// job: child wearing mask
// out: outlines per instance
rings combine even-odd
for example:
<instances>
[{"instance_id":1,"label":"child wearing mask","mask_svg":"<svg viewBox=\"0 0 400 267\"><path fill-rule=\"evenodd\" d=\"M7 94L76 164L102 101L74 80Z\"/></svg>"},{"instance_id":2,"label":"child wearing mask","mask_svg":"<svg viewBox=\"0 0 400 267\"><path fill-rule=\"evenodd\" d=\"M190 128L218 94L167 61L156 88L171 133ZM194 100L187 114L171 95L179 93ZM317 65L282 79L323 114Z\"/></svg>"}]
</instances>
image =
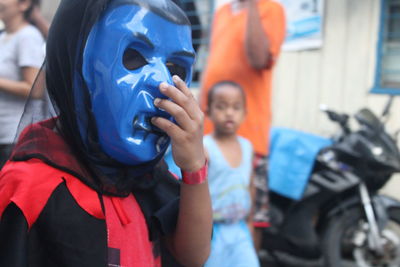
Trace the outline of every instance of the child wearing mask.
<instances>
[{"instance_id":1,"label":"child wearing mask","mask_svg":"<svg viewBox=\"0 0 400 267\"><path fill-rule=\"evenodd\" d=\"M203 149L203 115L188 87L191 79L195 53L191 42L190 23L183 11L170 0L62 0L51 25L47 41L45 65L40 71L24 109L11 155L0 173L0 266L20 267L93 266L159 267L202 266L209 254L212 225L211 208L206 171L206 158ZM170 175L161 157L171 143L174 160L182 171L182 182ZM43 98L34 99L34 94L43 91Z\"/></svg>"}]
</instances>

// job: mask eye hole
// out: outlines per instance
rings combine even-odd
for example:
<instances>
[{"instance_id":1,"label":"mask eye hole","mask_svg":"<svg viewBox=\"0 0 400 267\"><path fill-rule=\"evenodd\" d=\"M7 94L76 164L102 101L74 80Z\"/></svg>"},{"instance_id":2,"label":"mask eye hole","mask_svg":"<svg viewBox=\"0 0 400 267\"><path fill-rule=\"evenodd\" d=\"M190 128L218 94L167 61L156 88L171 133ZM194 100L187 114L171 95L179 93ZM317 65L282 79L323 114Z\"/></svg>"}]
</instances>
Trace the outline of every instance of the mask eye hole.
<instances>
[{"instance_id":1,"label":"mask eye hole","mask_svg":"<svg viewBox=\"0 0 400 267\"><path fill-rule=\"evenodd\" d=\"M136 50L131 48L129 48L125 50L123 57L123 65L129 70L135 70L144 66L148 64L147 60Z\"/></svg>"},{"instance_id":2,"label":"mask eye hole","mask_svg":"<svg viewBox=\"0 0 400 267\"><path fill-rule=\"evenodd\" d=\"M186 75L187 75L185 67L182 66L178 64L171 62L167 62L166 65L171 75L171 76L175 75L179 76L184 82L186 79Z\"/></svg>"}]
</instances>

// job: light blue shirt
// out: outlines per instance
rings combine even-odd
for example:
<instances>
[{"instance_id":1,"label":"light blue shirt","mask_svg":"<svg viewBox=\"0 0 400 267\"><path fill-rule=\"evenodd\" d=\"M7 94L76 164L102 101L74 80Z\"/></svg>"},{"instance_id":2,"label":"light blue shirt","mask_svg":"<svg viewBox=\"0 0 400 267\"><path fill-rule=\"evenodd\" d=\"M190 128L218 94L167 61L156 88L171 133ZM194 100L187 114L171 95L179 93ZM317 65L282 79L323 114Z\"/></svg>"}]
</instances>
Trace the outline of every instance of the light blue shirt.
<instances>
[{"instance_id":1,"label":"light blue shirt","mask_svg":"<svg viewBox=\"0 0 400 267\"><path fill-rule=\"evenodd\" d=\"M242 157L240 165L234 168L229 165L218 145L210 134L204 137L203 142L207 150L209 157L208 179L211 196L213 212L213 219L217 222L236 222L246 218L250 211L251 205L251 200L249 188L252 169L252 159L253 151L251 143L246 139L242 137L237 137L240 144Z\"/></svg>"}]
</instances>

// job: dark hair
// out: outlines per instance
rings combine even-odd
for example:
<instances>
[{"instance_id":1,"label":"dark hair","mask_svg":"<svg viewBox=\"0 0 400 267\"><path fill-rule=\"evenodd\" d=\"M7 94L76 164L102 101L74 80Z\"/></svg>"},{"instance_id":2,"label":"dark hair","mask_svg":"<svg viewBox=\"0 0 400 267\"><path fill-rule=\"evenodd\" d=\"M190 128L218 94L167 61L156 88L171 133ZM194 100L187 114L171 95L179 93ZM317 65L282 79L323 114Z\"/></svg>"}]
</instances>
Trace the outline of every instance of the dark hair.
<instances>
[{"instance_id":1,"label":"dark hair","mask_svg":"<svg viewBox=\"0 0 400 267\"><path fill-rule=\"evenodd\" d=\"M207 105L208 109L210 108L213 96L215 92L219 87L229 85L227 86L231 86L237 88L242 95L245 104L246 102L246 95L242 87L237 83L233 81L227 80L225 81L221 81L216 83L212 86L208 92L207 97Z\"/></svg>"},{"instance_id":2,"label":"dark hair","mask_svg":"<svg viewBox=\"0 0 400 267\"><path fill-rule=\"evenodd\" d=\"M25 19L29 19L30 16L32 11L35 6L40 6L40 0L19 0L20 2L23 1L30 1L31 3L27 10L24 13L24 17Z\"/></svg>"}]
</instances>

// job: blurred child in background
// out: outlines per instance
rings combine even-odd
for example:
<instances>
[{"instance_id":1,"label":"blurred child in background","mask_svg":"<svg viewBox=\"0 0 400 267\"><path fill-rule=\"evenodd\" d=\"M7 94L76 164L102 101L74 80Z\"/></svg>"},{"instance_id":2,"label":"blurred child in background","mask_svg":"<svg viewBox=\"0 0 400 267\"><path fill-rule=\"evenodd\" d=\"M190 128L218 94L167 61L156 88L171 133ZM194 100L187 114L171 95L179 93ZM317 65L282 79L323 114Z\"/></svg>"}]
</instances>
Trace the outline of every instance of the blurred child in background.
<instances>
[{"instance_id":1,"label":"blurred child in background","mask_svg":"<svg viewBox=\"0 0 400 267\"><path fill-rule=\"evenodd\" d=\"M245 116L246 111L245 96L243 89L236 83L229 81L222 81L214 85L208 94L208 106L207 113L214 126L214 132L204 137L204 144L209 162L208 178L212 202L214 224L213 229L213 235L210 256L205 267L242 266L250 267L259 266L258 260L251 236L252 226L251 218L252 196L252 165L253 149L251 143L246 139L237 135L237 131Z\"/></svg>"}]
</instances>

